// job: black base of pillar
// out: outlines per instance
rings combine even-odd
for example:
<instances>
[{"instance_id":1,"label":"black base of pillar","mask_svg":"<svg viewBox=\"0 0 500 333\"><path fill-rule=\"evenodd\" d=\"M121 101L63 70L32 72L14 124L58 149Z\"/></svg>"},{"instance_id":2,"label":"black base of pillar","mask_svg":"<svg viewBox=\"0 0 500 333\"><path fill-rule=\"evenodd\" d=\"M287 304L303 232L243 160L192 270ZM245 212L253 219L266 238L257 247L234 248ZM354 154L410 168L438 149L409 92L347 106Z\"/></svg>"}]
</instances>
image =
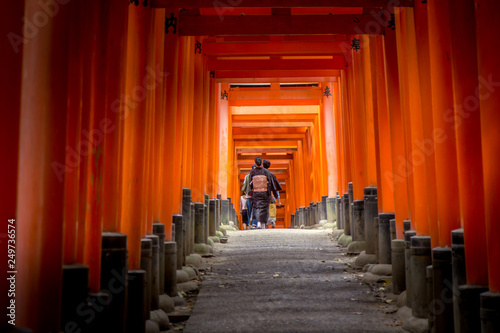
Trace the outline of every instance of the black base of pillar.
<instances>
[{"instance_id":1,"label":"black base of pillar","mask_svg":"<svg viewBox=\"0 0 500 333\"><path fill-rule=\"evenodd\" d=\"M458 308L458 318L455 318L455 332L476 332L481 325L480 310L480 295L488 290L488 288L484 286L466 285L458 286L458 292L456 296Z\"/></svg>"},{"instance_id":2,"label":"black base of pillar","mask_svg":"<svg viewBox=\"0 0 500 333\"><path fill-rule=\"evenodd\" d=\"M481 333L495 333L500 332L500 293L486 292L480 295L480 301Z\"/></svg>"}]
</instances>

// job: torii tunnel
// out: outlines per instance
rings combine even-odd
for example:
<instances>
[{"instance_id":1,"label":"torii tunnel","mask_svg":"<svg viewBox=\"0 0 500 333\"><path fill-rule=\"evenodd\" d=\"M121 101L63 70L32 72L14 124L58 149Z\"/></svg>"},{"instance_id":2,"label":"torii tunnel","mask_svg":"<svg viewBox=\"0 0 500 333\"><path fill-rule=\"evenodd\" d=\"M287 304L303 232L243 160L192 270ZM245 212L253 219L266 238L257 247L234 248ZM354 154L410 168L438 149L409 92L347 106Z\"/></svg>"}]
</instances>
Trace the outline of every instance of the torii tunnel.
<instances>
[{"instance_id":1,"label":"torii tunnel","mask_svg":"<svg viewBox=\"0 0 500 333\"><path fill-rule=\"evenodd\" d=\"M500 40L500 1L492 0L267 0L107 0L21 0L4 2L0 29L2 38L0 55L2 171L1 216L2 269L8 279L2 278L3 326L8 329L14 324L36 332L101 332L103 327L115 326L106 332L143 332L155 273L145 263L144 251L164 242L165 259L173 241L182 261L195 250L188 244L198 209L203 210L205 225L214 221L216 228L231 221L241 228L240 201L242 183L258 155L268 160L283 189L275 228L298 228L313 216L333 221L356 241L365 242L367 255L373 241L380 252L386 239L389 253L400 242L408 251L405 268L413 313L416 318L432 317L436 332L487 332L500 332L500 226L498 206L500 195ZM127 287L105 311L94 313L97 319L88 324L71 321L71 307L108 297L109 281ZM427 273L433 273L432 300L441 302L443 310L435 314L425 298ZM160 294L168 293L167 276L161 276ZM453 301L441 301L447 288L452 289ZM109 258L121 252L121 267ZM376 207L372 213L367 203L375 196ZM392 219L392 237L385 234ZM327 213L314 215L320 206Z\"/></svg>"}]
</instances>

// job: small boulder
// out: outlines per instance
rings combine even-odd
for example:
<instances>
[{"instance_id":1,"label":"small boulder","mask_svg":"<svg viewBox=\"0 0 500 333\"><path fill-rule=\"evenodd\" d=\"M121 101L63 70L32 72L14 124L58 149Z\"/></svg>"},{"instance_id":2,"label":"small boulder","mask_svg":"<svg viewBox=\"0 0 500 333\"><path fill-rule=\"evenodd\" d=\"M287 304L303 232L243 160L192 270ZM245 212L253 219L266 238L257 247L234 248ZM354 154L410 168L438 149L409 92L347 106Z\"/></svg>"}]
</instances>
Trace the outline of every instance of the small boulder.
<instances>
[{"instance_id":1,"label":"small boulder","mask_svg":"<svg viewBox=\"0 0 500 333\"><path fill-rule=\"evenodd\" d=\"M343 235L339 237L338 242L339 245L344 246L348 246L352 241L352 236L350 236L343 234Z\"/></svg>"},{"instance_id":2,"label":"small boulder","mask_svg":"<svg viewBox=\"0 0 500 333\"><path fill-rule=\"evenodd\" d=\"M213 247L214 245L214 241L212 239L208 238L207 241L207 245L208 245Z\"/></svg>"},{"instance_id":3,"label":"small boulder","mask_svg":"<svg viewBox=\"0 0 500 333\"><path fill-rule=\"evenodd\" d=\"M175 311L175 303L173 298L165 294L161 294L159 298L159 306L165 313L169 313Z\"/></svg>"},{"instance_id":4,"label":"small boulder","mask_svg":"<svg viewBox=\"0 0 500 333\"><path fill-rule=\"evenodd\" d=\"M169 328L169 319L167 315L163 310L159 309L160 310L155 310L150 312L150 319L158 324L161 331L168 330Z\"/></svg>"},{"instance_id":5,"label":"small boulder","mask_svg":"<svg viewBox=\"0 0 500 333\"><path fill-rule=\"evenodd\" d=\"M158 323L152 320L146 320L146 328L145 332L148 333L160 333L160 329Z\"/></svg>"},{"instance_id":6,"label":"small boulder","mask_svg":"<svg viewBox=\"0 0 500 333\"><path fill-rule=\"evenodd\" d=\"M372 273L372 274L384 276L391 276L392 274L392 265L388 264L378 264L373 266L370 272Z\"/></svg>"},{"instance_id":7,"label":"small boulder","mask_svg":"<svg viewBox=\"0 0 500 333\"><path fill-rule=\"evenodd\" d=\"M191 265L195 267L197 267L201 264L202 260L202 257L198 254L192 254L188 256L186 256L186 265Z\"/></svg>"},{"instance_id":8,"label":"small boulder","mask_svg":"<svg viewBox=\"0 0 500 333\"><path fill-rule=\"evenodd\" d=\"M355 262L355 266L359 268L363 268L364 267L368 264L374 264L375 262L375 255L373 254L366 254L365 250L364 252L363 250L356 259Z\"/></svg>"},{"instance_id":9,"label":"small boulder","mask_svg":"<svg viewBox=\"0 0 500 333\"><path fill-rule=\"evenodd\" d=\"M173 299L175 306L182 306L186 305L186 302L183 297L178 296L174 296L176 297L173 297Z\"/></svg>"},{"instance_id":10,"label":"small boulder","mask_svg":"<svg viewBox=\"0 0 500 333\"><path fill-rule=\"evenodd\" d=\"M177 270L177 284L187 282L190 280L189 277L188 273L182 270Z\"/></svg>"},{"instance_id":11,"label":"small boulder","mask_svg":"<svg viewBox=\"0 0 500 333\"><path fill-rule=\"evenodd\" d=\"M355 241L353 242L352 242L348 245L347 252L349 254L358 254L365 250L365 242L363 241Z\"/></svg>"},{"instance_id":12,"label":"small boulder","mask_svg":"<svg viewBox=\"0 0 500 333\"><path fill-rule=\"evenodd\" d=\"M213 236L209 237L210 241L211 239L213 243L220 243L220 241L219 237L215 236Z\"/></svg>"},{"instance_id":13,"label":"small boulder","mask_svg":"<svg viewBox=\"0 0 500 333\"><path fill-rule=\"evenodd\" d=\"M198 285L197 283L193 281L189 281L189 282L182 283L177 285L177 290L183 292L181 291L186 292L193 291L198 289Z\"/></svg>"},{"instance_id":14,"label":"small boulder","mask_svg":"<svg viewBox=\"0 0 500 333\"><path fill-rule=\"evenodd\" d=\"M194 269L193 268L184 266L183 268L182 266L182 270L188 274L190 280L196 279L198 277Z\"/></svg>"}]
</instances>

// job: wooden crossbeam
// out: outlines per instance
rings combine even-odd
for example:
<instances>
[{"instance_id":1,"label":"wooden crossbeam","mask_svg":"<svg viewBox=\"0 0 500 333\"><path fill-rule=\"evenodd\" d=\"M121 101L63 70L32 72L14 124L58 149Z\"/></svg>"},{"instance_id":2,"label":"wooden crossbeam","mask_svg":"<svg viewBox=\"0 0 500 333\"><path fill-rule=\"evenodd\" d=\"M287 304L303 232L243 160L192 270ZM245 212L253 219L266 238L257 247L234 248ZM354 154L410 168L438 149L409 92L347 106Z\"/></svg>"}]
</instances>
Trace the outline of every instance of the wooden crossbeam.
<instances>
[{"instance_id":1,"label":"wooden crossbeam","mask_svg":"<svg viewBox=\"0 0 500 333\"><path fill-rule=\"evenodd\" d=\"M323 98L323 90L319 89L299 90L272 90L250 91L229 91L229 101L248 100L282 100L280 99L289 100L308 100L319 99Z\"/></svg>"},{"instance_id":2,"label":"wooden crossbeam","mask_svg":"<svg viewBox=\"0 0 500 333\"><path fill-rule=\"evenodd\" d=\"M208 36L249 35L292 35L315 34L344 34L348 35L357 34L380 34L384 33L384 27L380 26L377 30L372 26L378 24L377 19L371 15L366 15L362 14L356 15L254 15L235 16L227 15L222 18L215 15L194 15L189 11L179 13L178 32L180 36Z\"/></svg>"},{"instance_id":3,"label":"wooden crossbeam","mask_svg":"<svg viewBox=\"0 0 500 333\"><path fill-rule=\"evenodd\" d=\"M332 55L338 53L343 53L349 51L351 47L349 41L334 41L330 42L271 42L249 43L218 43L204 42L202 49L204 54L210 56L233 56L244 55L248 56L269 55Z\"/></svg>"},{"instance_id":4,"label":"wooden crossbeam","mask_svg":"<svg viewBox=\"0 0 500 333\"><path fill-rule=\"evenodd\" d=\"M295 70L291 71L283 70L264 70L254 71L242 69L240 70L224 70L215 72L215 80L230 79L273 78L302 78L307 82L318 82L315 80L310 80L305 78L316 78L314 77L323 78L327 77L329 78L340 77L340 70ZM271 81L265 81L269 83Z\"/></svg>"},{"instance_id":5,"label":"wooden crossbeam","mask_svg":"<svg viewBox=\"0 0 500 333\"><path fill-rule=\"evenodd\" d=\"M338 70L345 69L347 64L346 58L343 56L336 56L331 59L312 60L310 59L279 59L249 60L219 60L214 57L209 57L207 64L209 71L229 70L234 71L244 70L253 71L262 71L279 70L283 71L306 70Z\"/></svg>"},{"instance_id":6,"label":"wooden crossbeam","mask_svg":"<svg viewBox=\"0 0 500 333\"><path fill-rule=\"evenodd\" d=\"M199 8L282 8L303 7L303 8L322 7L384 7L388 5L388 0L152 0L152 6L158 8L184 8L188 9ZM414 0L399 0L397 6L404 7L412 7Z\"/></svg>"}]
</instances>

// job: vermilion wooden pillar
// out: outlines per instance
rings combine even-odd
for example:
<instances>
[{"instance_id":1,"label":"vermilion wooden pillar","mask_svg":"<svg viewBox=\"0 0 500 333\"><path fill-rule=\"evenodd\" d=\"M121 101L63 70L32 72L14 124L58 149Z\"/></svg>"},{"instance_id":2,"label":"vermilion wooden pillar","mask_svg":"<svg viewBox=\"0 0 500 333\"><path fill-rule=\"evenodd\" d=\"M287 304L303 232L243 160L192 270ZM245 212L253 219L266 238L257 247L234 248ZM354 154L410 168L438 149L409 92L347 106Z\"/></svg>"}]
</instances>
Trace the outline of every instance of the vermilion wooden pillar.
<instances>
[{"instance_id":1,"label":"vermilion wooden pillar","mask_svg":"<svg viewBox=\"0 0 500 333\"><path fill-rule=\"evenodd\" d=\"M82 164L82 157L79 151L81 135L82 106L81 102L82 98L82 35L81 24L72 24L70 34L74 37L69 40L68 101L67 124L66 142L67 146L66 153L65 167L60 170L61 177L64 176L65 188L65 193L64 240L64 264L72 264L76 263L77 245L77 232L78 220L80 171ZM71 21L78 22L80 19L81 13L78 5L73 4L70 8ZM86 200L86 196L82 199Z\"/></svg>"},{"instance_id":2,"label":"vermilion wooden pillar","mask_svg":"<svg viewBox=\"0 0 500 333\"><path fill-rule=\"evenodd\" d=\"M342 122L343 151L343 170L345 171L343 177L343 193L338 194L343 194L347 192L348 186L348 182L352 181L352 141L350 128L351 124L350 113L350 104L348 90L349 92L349 83L347 79L346 71L342 70L340 80L341 80L342 96L342 110L341 114Z\"/></svg>"},{"instance_id":3,"label":"vermilion wooden pillar","mask_svg":"<svg viewBox=\"0 0 500 333\"><path fill-rule=\"evenodd\" d=\"M221 98L222 94L229 93L229 83L221 83L216 94L218 99L219 125L219 158L218 191L222 196L223 199L227 198L228 177L227 172L227 165L229 162L229 151L230 147L229 136L229 104L227 98Z\"/></svg>"},{"instance_id":4,"label":"vermilion wooden pillar","mask_svg":"<svg viewBox=\"0 0 500 333\"><path fill-rule=\"evenodd\" d=\"M364 46L361 54L362 58L363 78L365 97L365 132L365 147L366 173L365 186L377 186L377 168L375 150L375 138L374 117L376 117L375 111L376 111L375 107L376 99L374 99L374 88L372 85L372 73L370 60L372 47L371 40L369 35L362 35L362 42Z\"/></svg>"},{"instance_id":5,"label":"vermilion wooden pillar","mask_svg":"<svg viewBox=\"0 0 500 333\"><path fill-rule=\"evenodd\" d=\"M194 54L195 42L194 37L186 37L184 48L185 56L185 61L183 61L182 75L179 79L181 97L178 104L182 110L182 133L183 137L182 146L182 187L192 188L193 152L193 144L192 140L193 134L193 117L194 87Z\"/></svg>"},{"instance_id":6,"label":"vermilion wooden pillar","mask_svg":"<svg viewBox=\"0 0 500 333\"><path fill-rule=\"evenodd\" d=\"M404 160L399 163L405 167L400 169L400 173L406 173L406 182L408 206L408 218L410 218L414 228L415 224L415 211L414 178L414 171L412 168L412 127L410 113L410 99L409 95L410 85L407 65L408 61L408 52L406 47L407 41L407 26L404 12L404 8L395 8L394 10L396 29L396 35L397 55L398 59L400 99L401 106L400 106L402 121L404 140L404 151L405 153ZM396 220L401 226L404 221L399 221L397 216Z\"/></svg>"},{"instance_id":7,"label":"vermilion wooden pillar","mask_svg":"<svg viewBox=\"0 0 500 333\"><path fill-rule=\"evenodd\" d=\"M204 121L204 90L203 55L199 53L194 53L194 91L192 131L192 139L191 137L193 157L192 158L192 182L191 193L193 202L204 202L203 174L205 171L203 168L203 149L204 139L203 135ZM201 43L202 41L200 37L196 37L195 41Z\"/></svg>"},{"instance_id":8,"label":"vermilion wooden pillar","mask_svg":"<svg viewBox=\"0 0 500 333\"><path fill-rule=\"evenodd\" d=\"M336 148L335 146L336 152L335 156L337 173L335 176L337 185L332 194L330 194L330 186L328 194L331 197L335 197L337 193L336 192L342 193L342 180L344 173L342 159L343 161L342 147L343 141L342 137L341 108L342 104L341 95L341 90L340 85L338 81L332 83L332 87L334 103L334 112L335 134Z\"/></svg>"},{"instance_id":9,"label":"vermilion wooden pillar","mask_svg":"<svg viewBox=\"0 0 500 333\"><path fill-rule=\"evenodd\" d=\"M300 206L304 206L308 205L306 194L305 186L304 181L305 183L305 176L304 169L302 144L302 140L298 140L297 143L297 151L294 155L294 159L298 165L297 170L297 178L299 182L299 198Z\"/></svg>"},{"instance_id":10,"label":"vermilion wooden pillar","mask_svg":"<svg viewBox=\"0 0 500 333\"><path fill-rule=\"evenodd\" d=\"M92 35L87 32L91 29L91 25L94 20L83 20L82 17L88 16L92 9L81 2L74 3L79 12L76 17L78 17L80 22L81 36L81 44L79 49L81 60L81 110L80 132L78 133L80 137L79 144L77 152L80 157L79 174L78 214L77 227L76 263L84 263L87 211L87 199L89 163L89 150L88 139L82 132L90 132L91 128L89 113L91 106L92 71L91 66Z\"/></svg>"},{"instance_id":11,"label":"vermilion wooden pillar","mask_svg":"<svg viewBox=\"0 0 500 333\"><path fill-rule=\"evenodd\" d=\"M105 136L103 153L106 157L104 161L103 184L103 231L110 232L115 232L119 230L121 219L121 189L123 138L123 130L124 118L126 114L126 100L123 98L125 89L126 57L123 56L123 50L126 50L127 44L128 5L119 0L112 0L109 4L110 8L108 18L108 38L106 52L107 56L106 101L106 115L109 131Z\"/></svg>"},{"instance_id":12,"label":"vermilion wooden pillar","mask_svg":"<svg viewBox=\"0 0 500 333\"><path fill-rule=\"evenodd\" d=\"M165 126L163 142L163 153L164 157L162 167L163 167L162 188L162 199L160 209L160 221L165 224L165 229L166 239L171 240L171 235L172 215L180 212L181 189L180 180L180 162L177 158L181 149L181 142L176 140L181 128L177 126L178 119L177 115L178 101L177 97L178 91L179 55L179 38L177 34L173 34L172 29L164 37L164 62L165 82L164 86L165 98L165 117L164 115ZM166 15L170 15L171 10L165 10Z\"/></svg>"},{"instance_id":13,"label":"vermilion wooden pillar","mask_svg":"<svg viewBox=\"0 0 500 333\"><path fill-rule=\"evenodd\" d=\"M183 162L182 158L183 152L183 102L183 91L182 86L186 84L184 77L188 48L188 37L178 37L178 65L177 63L178 70L177 81L174 83L177 85L176 106L177 104L176 117L175 146L174 155L175 160L174 175L174 189L178 190L174 195L174 210L178 214L182 214L182 175L183 171L182 168Z\"/></svg>"},{"instance_id":14,"label":"vermilion wooden pillar","mask_svg":"<svg viewBox=\"0 0 500 333\"><path fill-rule=\"evenodd\" d=\"M500 292L500 247L498 236L500 232L500 225L498 219L498 198L500 194L500 174L497 169L500 162L500 133L498 129L500 104L500 71L498 65L498 54L500 54L500 45L494 42L496 33L500 28L500 23L497 14L500 9L500 3L492 0L476 0L476 33L478 52L479 96L480 101L483 167L485 202L486 232L488 248L488 271L490 291L496 293Z\"/></svg>"},{"instance_id":15,"label":"vermilion wooden pillar","mask_svg":"<svg viewBox=\"0 0 500 333\"><path fill-rule=\"evenodd\" d=\"M325 84L325 90L327 86L332 96L328 96L323 95L323 101L324 117L323 119L325 131L324 131L327 166L326 175L328 179L327 195L331 197L335 197L338 185L337 143L336 137L337 135L337 126L335 114L337 110L333 110L336 105L336 101L338 101L338 89L336 83L335 86L330 82Z\"/></svg>"},{"instance_id":16,"label":"vermilion wooden pillar","mask_svg":"<svg viewBox=\"0 0 500 333\"><path fill-rule=\"evenodd\" d=\"M371 60L372 80L374 103L374 118L377 166L377 189L379 212L394 212L394 196L392 176L390 127L387 103L387 97L383 38L380 36L372 36L371 40L370 55Z\"/></svg>"},{"instance_id":17,"label":"vermilion wooden pillar","mask_svg":"<svg viewBox=\"0 0 500 333\"><path fill-rule=\"evenodd\" d=\"M91 75L91 104L89 110L83 110L90 118L90 129L88 134L84 133L91 148L88 166L87 199L84 263L89 266L89 287L92 292L100 291L100 283L101 275L100 269L101 257L102 211L104 154L103 156L104 137L109 128L105 117L106 85L106 66L107 22L109 6L108 2L104 3L95 3L88 8L94 13L100 13L93 18L90 29L85 32L90 34L92 39L90 51Z\"/></svg>"},{"instance_id":18,"label":"vermilion wooden pillar","mask_svg":"<svg viewBox=\"0 0 500 333\"><path fill-rule=\"evenodd\" d=\"M216 145L217 116L215 104L216 100L216 94L215 90L217 86L215 82L215 79L208 75L208 81L209 88L208 95L208 111L209 115L208 130L209 131L208 135L207 158L208 165L207 168L207 193L209 193L210 197L215 198L217 193L216 192L217 175L216 170L216 166L215 162L217 158Z\"/></svg>"},{"instance_id":19,"label":"vermilion wooden pillar","mask_svg":"<svg viewBox=\"0 0 500 333\"><path fill-rule=\"evenodd\" d=\"M36 38L32 38L24 45L23 56L23 72L21 101L18 182L17 192L16 263L17 274L16 285L16 325L30 328L35 332L58 332L60 325L60 313L63 255L64 181L58 178L52 164L65 161L68 64L68 53L69 7L60 6L58 15L48 17L45 26L37 31ZM44 10L38 1L25 1L25 15L30 18Z\"/></svg>"},{"instance_id":20,"label":"vermilion wooden pillar","mask_svg":"<svg viewBox=\"0 0 500 333\"><path fill-rule=\"evenodd\" d=\"M202 187L204 194L209 194L209 198L211 195L211 180L209 180L208 175L210 167L210 154L209 150L210 144L210 131L211 127L210 108L210 90L211 92L210 77L207 65L206 57L203 57L203 136L202 177Z\"/></svg>"},{"instance_id":21,"label":"vermilion wooden pillar","mask_svg":"<svg viewBox=\"0 0 500 333\"><path fill-rule=\"evenodd\" d=\"M163 187L163 177L165 177L163 170L164 160L166 156L164 144L164 133L166 125L165 94L164 60L165 40L165 9L157 9L153 11L154 21L155 53L155 59L154 64L155 74L150 83L154 86L154 132L153 137L154 147L152 159L153 163L152 169L154 177L152 185L153 186L152 201L153 201L152 222L157 222L164 223L166 226L173 221L169 218L165 219L160 219L160 212L162 204L163 195L165 191Z\"/></svg>"},{"instance_id":22,"label":"vermilion wooden pillar","mask_svg":"<svg viewBox=\"0 0 500 333\"><path fill-rule=\"evenodd\" d=\"M367 165L365 139L366 130L365 113L365 91L363 59L362 53L368 51L363 43L360 50L356 51L352 51L351 76L349 77L352 81L353 90L350 90L352 107L352 113L351 118L352 124L353 150L354 163L353 168L353 200L359 200L363 199L364 193L364 188L367 184ZM362 35L353 37L363 40Z\"/></svg>"},{"instance_id":23,"label":"vermilion wooden pillar","mask_svg":"<svg viewBox=\"0 0 500 333\"><path fill-rule=\"evenodd\" d=\"M18 177L19 132L21 93L22 56L23 42L17 38L23 35L23 23L20 19L24 14L24 1L5 3L4 9L7 14L0 22L0 34L5 37L0 41L0 63L6 64L0 67L0 97L6 111L2 112L0 124L0 140L3 144L0 153L7 158L2 166L2 190L0 194L0 199L2 203L1 218L3 229L0 251L8 255L7 220L16 218L17 185ZM4 277L0 283L0 287L3 293L0 297L0 307L5 310L10 304L8 293L10 282ZM7 331L9 317L5 315L0 320L0 330L4 329ZM0 264L0 269L4 272L9 271L6 255Z\"/></svg>"},{"instance_id":24,"label":"vermilion wooden pillar","mask_svg":"<svg viewBox=\"0 0 500 333\"><path fill-rule=\"evenodd\" d=\"M123 169L122 202L122 214L121 232L127 234L128 238L127 244L129 256L129 270L135 270L140 268L141 238L146 235L141 225L143 217L144 198L143 187L145 179L145 172L143 164L146 156L145 151L147 111L146 104L147 91L142 84L142 80L146 77L147 58L145 52L147 48L147 36L149 29L148 24L150 17L150 9L130 5L129 10L127 52L127 68L126 87L125 91L128 96L125 121L124 134Z\"/></svg>"},{"instance_id":25,"label":"vermilion wooden pillar","mask_svg":"<svg viewBox=\"0 0 500 333\"><path fill-rule=\"evenodd\" d=\"M406 100L404 112L407 124L411 124L411 133L407 133L407 137L410 144L407 151L408 165L408 172L412 172L413 186L409 189L413 199L411 209L412 229L416 230L418 235L431 235L430 230L427 195L426 179L426 154L422 149L421 144L424 140L424 133L422 121L422 114L420 88L419 67L416 46L415 28L413 10L409 8L403 8L400 17L402 27L405 26L405 35L401 42L401 48L405 50L406 60L401 63L401 67L406 73L406 79L403 83L406 87Z\"/></svg>"},{"instance_id":26,"label":"vermilion wooden pillar","mask_svg":"<svg viewBox=\"0 0 500 333\"><path fill-rule=\"evenodd\" d=\"M429 40L427 10L427 4L416 1L414 5L415 29L419 70L419 83L421 99L420 104L421 106L423 134L423 141L419 143L419 150L425 154L426 189L427 197L428 217L432 247L439 246L439 230L437 210L437 200L436 177L434 137L432 109L432 91L430 81L430 65Z\"/></svg>"},{"instance_id":27,"label":"vermilion wooden pillar","mask_svg":"<svg viewBox=\"0 0 500 333\"><path fill-rule=\"evenodd\" d=\"M396 35L394 30L386 29L384 46L386 58L385 66L386 70L388 104L391 147L392 174L383 175L392 179L394 186L394 197L396 220L397 237L401 239L403 236L403 221L409 217L407 184L406 163L403 127L404 126L401 111L399 83L399 73L397 56Z\"/></svg>"},{"instance_id":28,"label":"vermilion wooden pillar","mask_svg":"<svg viewBox=\"0 0 500 333\"><path fill-rule=\"evenodd\" d=\"M464 231L464 236L467 273L467 283L474 285L487 285L488 277L487 255L488 256L486 241L477 241L486 237L484 202L483 169L483 158L481 148L481 129L480 102L476 92L479 83L478 78L476 38L475 17L470 15L474 10L474 0L457 0L450 3L450 22L452 50L452 63L455 110L455 121L457 140L457 153L460 194L461 215ZM468 20L471 24L463 25L464 20Z\"/></svg>"},{"instance_id":29,"label":"vermilion wooden pillar","mask_svg":"<svg viewBox=\"0 0 500 333\"><path fill-rule=\"evenodd\" d=\"M455 121L453 99L453 86L451 68L451 51L449 17L449 0L443 0L438 2L432 1L427 4L428 10L430 65L430 73L432 93L432 101L436 171L436 179L440 246L451 246L451 231L461 227L460 221L459 196L456 145L456 136L454 128Z\"/></svg>"}]
</instances>

